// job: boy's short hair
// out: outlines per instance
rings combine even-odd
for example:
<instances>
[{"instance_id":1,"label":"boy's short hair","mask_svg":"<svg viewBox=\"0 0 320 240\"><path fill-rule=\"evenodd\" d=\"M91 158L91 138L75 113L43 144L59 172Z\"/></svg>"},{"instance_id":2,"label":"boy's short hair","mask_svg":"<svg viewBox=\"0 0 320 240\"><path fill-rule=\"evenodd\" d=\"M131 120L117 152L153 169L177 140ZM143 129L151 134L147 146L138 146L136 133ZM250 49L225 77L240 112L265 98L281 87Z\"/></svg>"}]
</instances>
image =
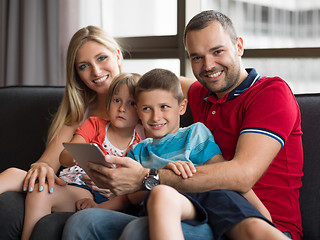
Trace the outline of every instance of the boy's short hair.
<instances>
[{"instance_id":1,"label":"boy's short hair","mask_svg":"<svg viewBox=\"0 0 320 240\"><path fill-rule=\"evenodd\" d=\"M174 98L177 99L179 104L181 103L181 102L184 98L179 79L178 78L174 73L168 70L164 69L157 68L152 70L151 70L143 75L142 76L138 82L135 89L135 99L137 100L138 97L141 92L148 91L156 90L160 89L165 90L171 92Z\"/></svg>"},{"instance_id":2,"label":"boy's short hair","mask_svg":"<svg viewBox=\"0 0 320 240\"><path fill-rule=\"evenodd\" d=\"M129 94L133 96L134 97L135 92L135 88L137 83L141 76L140 74L134 73L122 73L115 78L110 85L107 96L106 103L107 111L111 110L110 109L110 106L112 99L113 96L118 93L121 85L124 84L128 87L129 91Z\"/></svg>"}]
</instances>

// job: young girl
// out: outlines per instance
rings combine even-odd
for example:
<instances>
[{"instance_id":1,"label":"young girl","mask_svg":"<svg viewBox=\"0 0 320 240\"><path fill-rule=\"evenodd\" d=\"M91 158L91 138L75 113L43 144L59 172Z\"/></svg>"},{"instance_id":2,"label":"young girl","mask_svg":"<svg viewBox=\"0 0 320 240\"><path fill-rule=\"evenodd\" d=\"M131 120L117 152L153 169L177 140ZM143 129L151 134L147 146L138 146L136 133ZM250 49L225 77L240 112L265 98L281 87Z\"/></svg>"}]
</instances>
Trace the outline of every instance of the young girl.
<instances>
[{"instance_id":1,"label":"young girl","mask_svg":"<svg viewBox=\"0 0 320 240\"><path fill-rule=\"evenodd\" d=\"M136 83L140 76L137 74L121 74L114 80L110 86L107 101L107 111L110 121L97 117L90 117L77 129L74 136L71 141L78 143L92 142L97 143L104 153L119 156L124 156L131 145L140 141L140 137L134 129L139 120L134 105L134 88ZM65 149L60 155L60 163L64 166L71 167L62 171L61 176L70 185L64 186L55 185L55 192L51 195L46 184L41 192L37 191L29 192L26 197L25 204L25 216L22 237L21 239L29 239L34 226L40 218L52 212L74 212L77 210L76 205L76 201L84 198L95 200L99 204L109 199L100 193L95 191L84 184L80 178L81 174L85 174L82 169L76 166L76 162ZM6 181L6 185L1 188L2 193L3 192L14 188L17 192L21 187L21 182L17 182L16 179L21 179L20 176L10 174L5 171L0 176L0 182ZM21 178L25 177L25 172L21 170Z\"/></svg>"}]
</instances>

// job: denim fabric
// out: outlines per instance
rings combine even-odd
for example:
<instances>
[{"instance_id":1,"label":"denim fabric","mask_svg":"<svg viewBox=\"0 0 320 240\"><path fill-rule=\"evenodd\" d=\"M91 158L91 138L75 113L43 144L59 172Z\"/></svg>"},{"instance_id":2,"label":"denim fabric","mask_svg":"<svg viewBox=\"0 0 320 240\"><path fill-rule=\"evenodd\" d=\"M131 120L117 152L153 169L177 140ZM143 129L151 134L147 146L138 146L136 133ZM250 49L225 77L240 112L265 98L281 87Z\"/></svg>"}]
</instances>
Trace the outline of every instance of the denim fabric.
<instances>
[{"instance_id":1,"label":"denim fabric","mask_svg":"<svg viewBox=\"0 0 320 240\"><path fill-rule=\"evenodd\" d=\"M83 210L74 214L68 219L63 232L62 240L69 240L102 239L141 240L145 240L149 239L148 232L148 222L147 217L137 217L119 212L103 209L94 208ZM196 226L192 226L187 224L181 223L186 240L192 240L196 239L211 240L213 235L209 225L205 224Z\"/></svg>"}]
</instances>

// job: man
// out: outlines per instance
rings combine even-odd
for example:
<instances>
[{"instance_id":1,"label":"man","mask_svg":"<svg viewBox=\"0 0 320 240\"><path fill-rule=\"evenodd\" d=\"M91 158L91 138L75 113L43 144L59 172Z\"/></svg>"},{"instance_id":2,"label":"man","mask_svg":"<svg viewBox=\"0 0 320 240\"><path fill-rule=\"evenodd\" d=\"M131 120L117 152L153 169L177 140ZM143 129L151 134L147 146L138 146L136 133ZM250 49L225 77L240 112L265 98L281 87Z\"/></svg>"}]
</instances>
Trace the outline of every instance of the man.
<instances>
[{"instance_id":1,"label":"man","mask_svg":"<svg viewBox=\"0 0 320 240\"><path fill-rule=\"evenodd\" d=\"M190 58L193 72L198 81L194 82L189 80L182 81L182 87L188 98L195 122L201 121L212 131L225 159L230 161L197 167L197 171L192 177L183 180L168 170L160 168L158 175L161 184L169 185L183 192L203 192L218 189L227 189L246 193L251 187L270 212L274 222L278 229L294 239L300 239L302 235L301 220L299 204L299 190L301 186L302 168L302 146L299 108L289 87L283 80L277 77L268 78L259 76L254 69L244 69L241 58L244 51L242 38L238 37L229 18L222 14L214 11L204 11L194 17L187 25L185 31L185 46ZM113 158L106 161L122 165L117 169L109 169L94 165L90 165L95 175L95 181L99 187L108 188L117 195L133 192L144 188L142 183L145 177L150 178L154 177L148 175L149 170L126 158L118 159ZM147 229L147 220L131 218L123 234L123 238L133 235L137 229ZM192 233L194 238L204 232L209 235L209 229L197 229L183 224L183 230L187 240ZM70 220L68 226L78 221ZM77 214L70 219L80 218ZM67 227L66 232L71 228Z\"/></svg>"}]
</instances>

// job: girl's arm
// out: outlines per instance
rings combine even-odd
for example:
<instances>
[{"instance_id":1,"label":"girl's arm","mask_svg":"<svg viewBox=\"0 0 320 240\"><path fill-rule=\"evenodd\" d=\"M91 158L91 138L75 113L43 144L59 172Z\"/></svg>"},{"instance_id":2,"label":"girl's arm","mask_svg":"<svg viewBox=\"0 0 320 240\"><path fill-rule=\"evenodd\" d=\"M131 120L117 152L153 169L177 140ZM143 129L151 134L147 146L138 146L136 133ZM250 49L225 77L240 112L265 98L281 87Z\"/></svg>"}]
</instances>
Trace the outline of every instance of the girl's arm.
<instances>
[{"instance_id":1,"label":"girl's arm","mask_svg":"<svg viewBox=\"0 0 320 240\"><path fill-rule=\"evenodd\" d=\"M65 149L61 152L59 159L60 164L65 167L69 167L73 166L77 164L76 162L69 152ZM80 135L76 134L72 139L70 142L75 143L86 143L85 139Z\"/></svg>"}]
</instances>

